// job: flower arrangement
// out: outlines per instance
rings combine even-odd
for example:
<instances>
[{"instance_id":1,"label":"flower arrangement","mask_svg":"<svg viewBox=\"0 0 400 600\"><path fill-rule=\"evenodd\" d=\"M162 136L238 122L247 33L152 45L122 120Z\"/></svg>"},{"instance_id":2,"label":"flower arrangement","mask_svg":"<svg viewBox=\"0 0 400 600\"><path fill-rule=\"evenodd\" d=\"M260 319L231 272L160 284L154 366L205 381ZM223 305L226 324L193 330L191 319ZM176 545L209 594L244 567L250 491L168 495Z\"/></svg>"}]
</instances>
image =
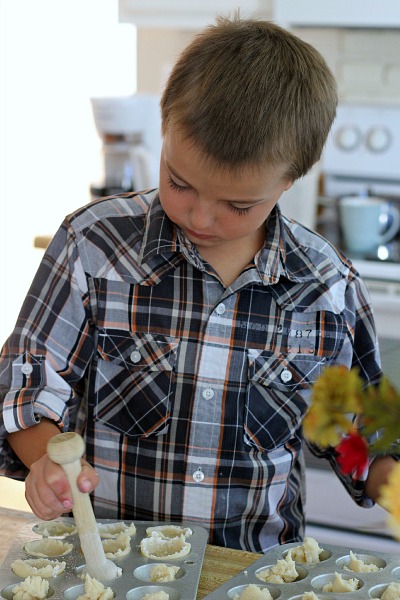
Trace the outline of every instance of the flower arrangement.
<instances>
[{"instance_id":1,"label":"flower arrangement","mask_svg":"<svg viewBox=\"0 0 400 600\"><path fill-rule=\"evenodd\" d=\"M307 440L323 448L330 446L334 447L337 454L337 460L341 470L345 474L361 475L372 458L380 455L400 453L400 394L387 378L383 378L378 385L363 389L363 382L357 371L343 366L333 366L327 368L316 382L313 389L311 405L303 421L303 433ZM395 465L390 475L387 484L381 487L379 502L389 513L389 526L396 538L400 540L400 462Z\"/></svg>"}]
</instances>

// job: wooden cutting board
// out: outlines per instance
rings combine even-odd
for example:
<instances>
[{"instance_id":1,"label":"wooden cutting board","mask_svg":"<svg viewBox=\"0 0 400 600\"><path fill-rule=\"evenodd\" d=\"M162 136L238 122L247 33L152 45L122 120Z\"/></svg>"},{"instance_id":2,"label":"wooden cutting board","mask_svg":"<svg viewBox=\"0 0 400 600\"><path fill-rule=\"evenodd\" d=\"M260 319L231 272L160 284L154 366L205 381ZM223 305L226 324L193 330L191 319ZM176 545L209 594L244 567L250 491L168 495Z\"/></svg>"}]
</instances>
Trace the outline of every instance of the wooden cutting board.
<instances>
[{"instance_id":1,"label":"wooden cutting board","mask_svg":"<svg viewBox=\"0 0 400 600\"><path fill-rule=\"evenodd\" d=\"M228 580L257 560L261 555L253 553L209 545L207 544L202 568L197 596L197 600L201 600L207 595L219 587ZM23 511L19 511L0 507L0 528L1 532L0 555L0 564L2 563L15 537L19 532L22 526L29 522L36 523L38 520L34 514Z\"/></svg>"},{"instance_id":2,"label":"wooden cutting board","mask_svg":"<svg viewBox=\"0 0 400 600\"><path fill-rule=\"evenodd\" d=\"M207 545L204 558L199 584L197 596L197 600L201 600L207 595L219 587L228 580L259 559L261 555L253 553L215 546Z\"/></svg>"}]
</instances>

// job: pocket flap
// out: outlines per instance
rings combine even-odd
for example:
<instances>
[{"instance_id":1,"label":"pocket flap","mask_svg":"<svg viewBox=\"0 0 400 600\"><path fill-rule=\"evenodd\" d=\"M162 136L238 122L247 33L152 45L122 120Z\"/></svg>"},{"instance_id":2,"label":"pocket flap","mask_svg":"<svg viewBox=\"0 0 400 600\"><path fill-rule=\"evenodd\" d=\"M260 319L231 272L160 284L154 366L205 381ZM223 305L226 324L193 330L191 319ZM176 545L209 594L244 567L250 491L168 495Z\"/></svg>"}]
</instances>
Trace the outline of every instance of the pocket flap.
<instances>
[{"instance_id":1,"label":"pocket flap","mask_svg":"<svg viewBox=\"0 0 400 600\"><path fill-rule=\"evenodd\" d=\"M149 333L133 333L123 330L117 330L101 329L99 332L97 352L97 356L103 360L108 361L118 361L125 364L131 370L145 369L154 370L172 370L175 360L175 356L179 341L178 339L161 335Z\"/></svg>"},{"instance_id":2,"label":"pocket flap","mask_svg":"<svg viewBox=\"0 0 400 600\"><path fill-rule=\"evenodd\" d=\"M249 350L248 376L251 382L266 386L283 391L293 391L296 389L306 389L311 387L321 374L326 365L326 358L317 356L304 354L276 354L270 351L259 352L254 350Z\"/></svg>"}]
</instances>

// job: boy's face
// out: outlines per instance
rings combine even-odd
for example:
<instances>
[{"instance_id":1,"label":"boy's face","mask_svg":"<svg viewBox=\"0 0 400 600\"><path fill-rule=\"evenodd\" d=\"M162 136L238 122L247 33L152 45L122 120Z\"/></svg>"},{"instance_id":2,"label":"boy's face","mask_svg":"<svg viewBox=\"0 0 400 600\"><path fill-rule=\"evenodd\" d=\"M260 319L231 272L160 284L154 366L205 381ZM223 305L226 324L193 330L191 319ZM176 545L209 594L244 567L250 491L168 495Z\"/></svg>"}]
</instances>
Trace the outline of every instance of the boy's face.
<instances>
[{"instance_id":1,"label":"boy's face","mask_svg":"<svg viewBox=\"0 0 400 600\"><path fill-rule=\"evenodd\" d=\"M254 241L264 239L264 223L283 192L293 185L285 176L287 165L267 168L261 172L251 168L240 169L237 173L206 168L201 153L189 142L171 130L165 133L160 168L160 200L165 212L172 222L179 226L189 240L197 246L200 252L202 248L213 251L237 249L239 243L241 248L254 247Z\"/></svg>"}]
</instances>

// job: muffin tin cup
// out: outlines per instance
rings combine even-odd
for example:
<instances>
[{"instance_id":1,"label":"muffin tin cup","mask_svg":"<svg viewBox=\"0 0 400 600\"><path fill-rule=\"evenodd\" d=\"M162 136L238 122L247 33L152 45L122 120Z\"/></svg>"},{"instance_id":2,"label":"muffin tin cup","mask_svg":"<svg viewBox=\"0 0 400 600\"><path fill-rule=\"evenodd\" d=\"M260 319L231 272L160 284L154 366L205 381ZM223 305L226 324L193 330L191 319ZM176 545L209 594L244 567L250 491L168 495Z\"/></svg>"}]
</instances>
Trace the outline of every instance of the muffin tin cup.
<instances>
[{"instance_id":1,"label":"muffin tin cup","mask_svg":"<svg viewBox=\"0 0 400 600\"><path fill-rule=\"evenodd\" d=\"M206 596L203 600L233 600L236 593L240 595L248 585L253 584L260 588L268 588L273 599L286 600L301 600L303 593L313 591L320 600L362 600L379 599L390 583L395 582L400 583L400 554L378 553L356 548L335 546L329 544L319 545L323 547L322 560L318 563L296 563L296 568L299 573L298 579L291 583L276 584L262 581L257 577L257 573L276 564L277 560L284 558L289 550L302 544L297 542L279 546L266 553L259 559L217 589ZM322 587L334 578L335 572L339 573L343 579L359 579L359 586L356 591L346 592L330 592L322 591ZM350 562L350 551L366 563L373 563L382 570L371 572L354 572L344 568Z\"/></svg>"},{"instance_id":2,"label":"muffin tin cup","mask_svg":"<svg viewBox=\"0 0 400 600\"><path fill-rule=\"evenodd\" d=\"M191 544L190 552L184 557L171 560L166 557L152 559L142 556L140 549L140 541L147 536L146 531L148 527L171 525L171 523L147 521L133 521L136 527L136 533L131 536L131 550L128 555L118 558L112 558L113 562L122 569L122 576L110 582L104 583L104 587L112 587L115 600L140 600L144 594L153 593L163 590L169 595L169 600L194 600L196 597L202 565L208 537L208 530L188 522L172 524L183 527L190 527L193 533L185 540ZM74 600L84 592L85 559L81 550L78 534L70 535L64 540L73 545L72 551L68 554L57 557L51 556L49 560L58 560L67 563L64 572L55 577L47 578L49 585L48 599L57 600ZM0 594L2 599L12 600L13 596L12 589L25 578L14 575L10 566L17 558L22 560L38 558L27 553L24 548L28 542L45 538L39 534L40 529L37 522L33 527L30 523L21 528L0 568ZM149 581L151 567L157 564L176 565L179 569L174 580L164 583L154 583ZM121 520L102 519L101 524L120 524ZM57 522L70 525L74 519L60 518ZM132 520L125 520L126 525L130 524Z\"/></svg>"}]
</instances>

